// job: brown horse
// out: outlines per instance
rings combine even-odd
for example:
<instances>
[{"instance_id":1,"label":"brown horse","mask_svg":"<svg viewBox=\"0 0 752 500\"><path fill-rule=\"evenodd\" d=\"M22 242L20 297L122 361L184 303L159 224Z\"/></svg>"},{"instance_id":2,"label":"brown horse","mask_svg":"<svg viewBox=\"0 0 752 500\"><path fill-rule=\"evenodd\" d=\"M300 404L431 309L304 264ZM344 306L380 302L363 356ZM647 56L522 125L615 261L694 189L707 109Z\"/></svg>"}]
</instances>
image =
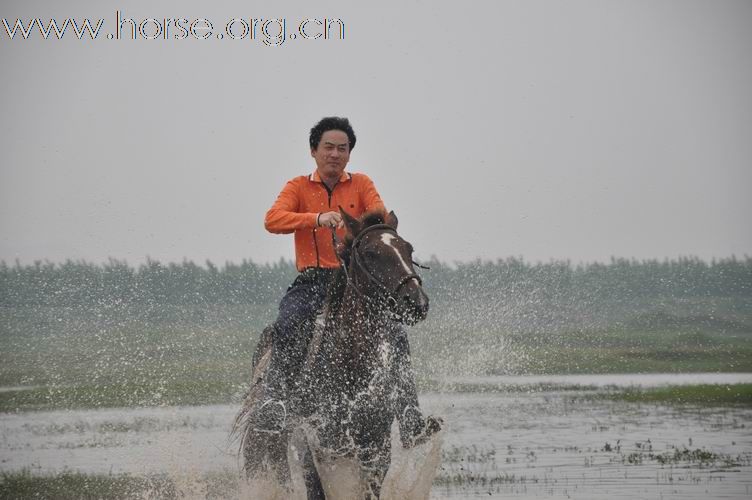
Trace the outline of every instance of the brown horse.
<instances>
[{"instance_id":1,"label":"brown horse","mask_svg":"<svg viewBox=\"0 0 752 500\"><path fill-rule=\"evenodd\" d=\"M252 385L235 423L235 429L240 436L246 471L251 477L270 473L282 484L290 481L290 472L287 458L289 441L295 428L305 427L310 430L305 448L296 450L303 464L308 499L324 499L325 495L316 466L323 455L355 458L359 464L363 498L379 498L382 482L390 464L392 422L403 417L407 407L401 388L406 377L412 377L405 334L399 323L411 325L425 319L428 311L428 298L413 267L412 246L398 235L396 215L367 214L358 221L340 209L348 233L339 253L343 264L333 278L323 312L314 333L301 374L296 381L285 428L279 433L261 432L254 427L254 414L262 403L262 383L271 355L271 327L264 330L255 353ZM426 431L430 434L439 429L441 421L428 417Z\"/></svg>"}]
</instances>

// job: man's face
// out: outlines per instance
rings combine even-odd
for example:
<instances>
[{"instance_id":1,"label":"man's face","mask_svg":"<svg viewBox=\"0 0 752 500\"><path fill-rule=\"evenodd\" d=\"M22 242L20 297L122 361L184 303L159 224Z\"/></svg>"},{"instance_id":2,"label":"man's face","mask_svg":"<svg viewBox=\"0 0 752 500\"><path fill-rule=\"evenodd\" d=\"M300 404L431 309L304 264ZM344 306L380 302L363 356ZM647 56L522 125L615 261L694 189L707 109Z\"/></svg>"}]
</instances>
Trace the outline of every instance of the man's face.
<instances>
[{"instance_id":1,"label":"man's face","mask_svg":"<svg viewBox=\"0 0 752 500\"><path fill-rule=\"evenodd\" d=\"M338 130L330 130L323 133L317 148L311 150L311 155L316 161L318 173L322 178L331 180L338 179L344 170L349 160L350 152L350 147L348 137L345 132Z\"/></svg>"}]
</instances>

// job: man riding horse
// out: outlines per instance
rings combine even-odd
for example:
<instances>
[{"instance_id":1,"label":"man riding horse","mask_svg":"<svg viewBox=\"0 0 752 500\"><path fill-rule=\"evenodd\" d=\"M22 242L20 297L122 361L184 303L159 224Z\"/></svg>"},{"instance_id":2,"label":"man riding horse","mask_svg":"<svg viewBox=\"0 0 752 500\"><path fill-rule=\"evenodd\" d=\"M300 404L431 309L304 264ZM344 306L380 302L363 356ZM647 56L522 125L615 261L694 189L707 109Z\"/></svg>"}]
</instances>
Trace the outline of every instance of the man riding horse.
<instances>
[{"instance_id":1,"label":"man riding horse","mask_svg":"<svg viewBox=\"0 0 752 500\"><path fill-rule=\"evenodd\" d=\"M296 177L288 181L265 216L265 228L272 233L294 233L297 267L299 274L281 299L278 317L273 326L272 341L273 347L270 365L264 380L264 400L255 419L257 432L275 432L284 428L289 409L289 405L313 332L313 324L325 301L329 285L336 270L341 264L335 248L335 240L344 236L344 227L340 207L349 215L357 218L366 212L385 211L384 203L370 178L363 174L344 172L357 139L347 118L329 117L323 119L311 129L309 139L311 155L316 162L316 170L312 174ZM419 409L406 334L396 321L393 326L399 340L398 359L408 375L401 381L404 397L398 417L402 442L405 447L413 446L437 430L435 421L426 422Z\"/></svg>"}]
</instances>

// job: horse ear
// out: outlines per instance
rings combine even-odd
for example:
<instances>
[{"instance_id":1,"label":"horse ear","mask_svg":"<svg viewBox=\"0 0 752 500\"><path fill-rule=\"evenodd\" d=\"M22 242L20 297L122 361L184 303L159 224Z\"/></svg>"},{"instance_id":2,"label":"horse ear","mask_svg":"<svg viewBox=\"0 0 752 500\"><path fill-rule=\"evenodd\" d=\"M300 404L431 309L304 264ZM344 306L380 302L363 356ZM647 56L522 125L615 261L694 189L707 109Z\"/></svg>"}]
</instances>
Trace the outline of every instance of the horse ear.
<instances>
[{"instance_id":1,"label":"horse ear","mask_svg":"<svg viewBox=\"0 0 752 500\"><path fill-rule=\"evenodd\" d=\"M396 230L398 225L398 220L396 214L392 211L390 211L386 216L385 220L385 224L386 224L392 227Z\"/></svg>"},{"instance_id":2,"label":"horse ear","mask_svg":"<svg viewBox=\"0 0 752 500\"><path fill-rule=\"evenodd\" d=\"M362 223L345 212L341 206L339 206L339 210L344 222L346 228L349 234L354 237L358 235L362 229Z\"/></svg>"}]
</instances>

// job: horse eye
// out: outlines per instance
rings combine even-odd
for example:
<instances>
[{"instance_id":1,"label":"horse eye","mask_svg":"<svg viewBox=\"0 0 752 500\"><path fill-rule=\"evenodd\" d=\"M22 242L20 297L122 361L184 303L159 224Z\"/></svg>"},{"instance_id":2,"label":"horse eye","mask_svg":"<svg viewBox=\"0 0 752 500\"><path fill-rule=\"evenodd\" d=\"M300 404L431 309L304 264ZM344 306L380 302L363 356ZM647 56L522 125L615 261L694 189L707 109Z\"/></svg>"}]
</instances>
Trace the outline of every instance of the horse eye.
<instances>
[{"instance_id":1,"label":"horse eye","mask_svg":"<svg viewBox=\"0 0 752 500\"><path fill-rule=\"evenodd\" d=\"M379 256L379 252L375 249L371 247L367 247L362 250L363 254L369 257L374 258Z\"/></svg>"}]
</instances>

